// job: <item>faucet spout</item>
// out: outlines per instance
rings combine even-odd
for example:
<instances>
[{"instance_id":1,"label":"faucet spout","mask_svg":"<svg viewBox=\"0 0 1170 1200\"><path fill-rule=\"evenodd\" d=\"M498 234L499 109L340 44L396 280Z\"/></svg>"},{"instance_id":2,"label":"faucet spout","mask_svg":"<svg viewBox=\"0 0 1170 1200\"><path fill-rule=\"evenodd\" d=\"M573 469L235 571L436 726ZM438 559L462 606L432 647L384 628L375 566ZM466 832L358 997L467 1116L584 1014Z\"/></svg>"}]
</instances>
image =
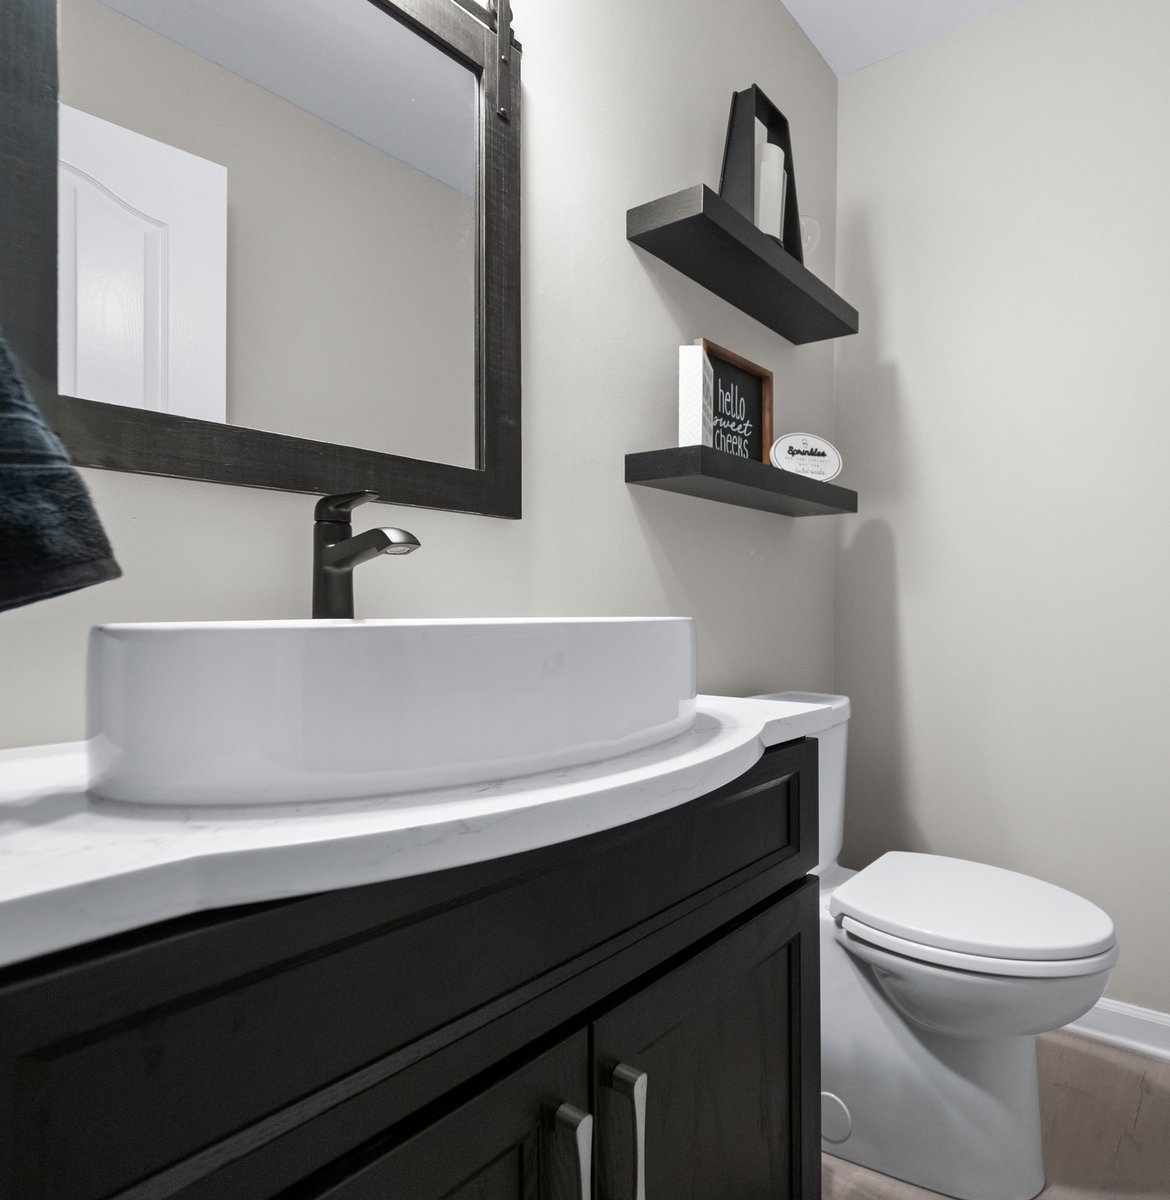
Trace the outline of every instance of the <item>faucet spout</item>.
<instances>
[{"instance_id":1,"label":"faucet spout","mask_svg":"<svg viewBox=\"0 0 1170 1200\"><path fill-rule=\"evenodd\" d=\"M376 528L325 546L323 554L323 567L329 571L350 571L357 566L383 554L408 555L421 545L412 533L398 528Z\"/></svg>"},{"instance_id":2,"label":"faucet spout","mask_svg":"<svg viewBox=\"0 0 1170 1200\"><path fill-rule=\"evenodd\" d=\"M418 539L408 531L396 528L377 528L353 536L349 515L350 509L377 497L372 491L325 497L317 504L314 531L313 603L312 614L315 619L353 619L354 611L352 571L359 565L383 554L401 555L410 553L420 547Z\"/></svg>"}]
</instances>

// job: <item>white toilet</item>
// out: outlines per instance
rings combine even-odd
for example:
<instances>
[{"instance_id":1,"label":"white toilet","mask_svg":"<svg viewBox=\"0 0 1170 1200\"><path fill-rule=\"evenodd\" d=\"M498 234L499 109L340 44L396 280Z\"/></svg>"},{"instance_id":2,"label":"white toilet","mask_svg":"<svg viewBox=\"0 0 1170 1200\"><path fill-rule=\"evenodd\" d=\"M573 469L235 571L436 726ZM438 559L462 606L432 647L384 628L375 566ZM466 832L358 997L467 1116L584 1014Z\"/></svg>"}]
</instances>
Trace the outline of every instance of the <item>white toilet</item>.
<instances>
[{"instance_id":1,"label":"white toilet","mask_svg":"<svg viewBox=\"0 0 1170 1200\"><path fill-rule=\"evenodd\" d=\"M1100 999L1118 955L1117 937L1110 917L1090 902L1061 888L997 867L934 855L891 852L857 873L836 864L843 836L848 697L789 692L767 698L827 705L832 725L816 735L819 741L822 1031L822 1146L825 1151L910 1183L965 1200L1028 1200L1044 1187L1034 1036L1078 1018Z\"/></svg>"}]
</instances>

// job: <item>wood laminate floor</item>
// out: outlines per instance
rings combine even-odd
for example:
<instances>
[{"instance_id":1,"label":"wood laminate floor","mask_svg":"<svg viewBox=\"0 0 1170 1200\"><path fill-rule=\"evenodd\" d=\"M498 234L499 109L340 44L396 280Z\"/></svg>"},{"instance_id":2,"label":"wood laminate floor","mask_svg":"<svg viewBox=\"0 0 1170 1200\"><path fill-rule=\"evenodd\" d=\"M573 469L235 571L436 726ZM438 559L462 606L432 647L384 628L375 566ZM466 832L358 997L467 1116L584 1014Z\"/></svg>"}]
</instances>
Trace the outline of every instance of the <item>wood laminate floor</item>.
<instances>
[{"instance_id":1,"label":"wood laminate floor","mask_svg":"<svg viewBox=\"0 0 1170 1200\"><path fill-rule=\"evenodd\" d=\"M1144 1056L1070 1033L1058 1032L1039 1037L1038 1050L1046 1186L1040 1194L1042 1200L1170 1200L1170 1062ZM938 1195L827 1155L823 1159L823 1200L936 1200Z\"/></svg>"}]
</instances>

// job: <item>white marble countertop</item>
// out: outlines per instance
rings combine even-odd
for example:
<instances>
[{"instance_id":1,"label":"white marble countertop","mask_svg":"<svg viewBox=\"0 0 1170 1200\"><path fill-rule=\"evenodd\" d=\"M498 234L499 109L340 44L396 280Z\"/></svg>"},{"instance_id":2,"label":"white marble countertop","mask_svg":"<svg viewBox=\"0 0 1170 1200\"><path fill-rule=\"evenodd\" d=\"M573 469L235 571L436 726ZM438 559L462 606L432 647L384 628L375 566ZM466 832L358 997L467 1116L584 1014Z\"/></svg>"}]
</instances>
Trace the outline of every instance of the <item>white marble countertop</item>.
<instances>
[{"instance_id":1,"label":"white marble countertop","mask_svg":"<svg viewBox=\"0 0 1170 1200\"><path fill-rule=\"evenodd\" d=\"M231 809L190 809L113 804L88 797L85 748L81 743L0 752L0 966L181 915L230 905L282 898L421 874L551 845L634 821L688 802L735 779L757 761L765 747L818 732L829 725L826 709L806 703L700 696L697 721L688 732L651 748L592 764L492 783L356 801Z\"/></svg>"}]
</instances>

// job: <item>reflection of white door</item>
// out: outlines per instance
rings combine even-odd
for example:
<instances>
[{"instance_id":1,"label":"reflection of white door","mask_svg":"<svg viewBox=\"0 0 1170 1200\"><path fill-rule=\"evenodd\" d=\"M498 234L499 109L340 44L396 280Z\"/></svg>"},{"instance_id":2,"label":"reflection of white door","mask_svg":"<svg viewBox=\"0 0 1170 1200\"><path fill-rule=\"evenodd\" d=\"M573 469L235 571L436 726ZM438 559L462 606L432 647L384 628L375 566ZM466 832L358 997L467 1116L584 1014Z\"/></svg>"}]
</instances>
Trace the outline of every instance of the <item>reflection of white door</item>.
<instances>
[{"instance_id":1,"label":"reflection of white door","mask_svg":"<svg viewBox=\"0 0 1170 1200\"><path fill-rule=\"evenodd\" d=\"M61 104L59 132L59 389L63 394L222 422L226 419L226 227L227 172L224 167Z\"/></svg>"}]
</instances>

